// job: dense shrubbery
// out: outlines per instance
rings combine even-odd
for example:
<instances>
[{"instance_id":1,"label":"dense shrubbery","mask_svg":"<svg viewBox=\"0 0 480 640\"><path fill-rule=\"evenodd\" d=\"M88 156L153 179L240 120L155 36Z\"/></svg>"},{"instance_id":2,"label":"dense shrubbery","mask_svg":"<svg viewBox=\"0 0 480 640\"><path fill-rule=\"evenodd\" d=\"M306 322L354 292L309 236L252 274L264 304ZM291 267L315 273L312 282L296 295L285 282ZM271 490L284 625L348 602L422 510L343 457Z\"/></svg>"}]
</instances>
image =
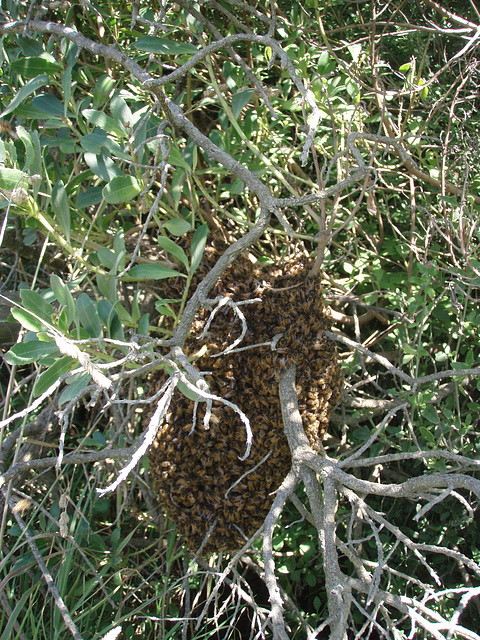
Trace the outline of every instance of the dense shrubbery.
<instances>
[{"instance_id":1,"label":"dense shrubbery","mask_svg":"<svg viewBox=\"0 0 480 640\"><path fill-rule=\"evenodd\" d=\"M0 9L2 84L0 93L1 295L10 299L12 325L0 322L5 356L0 375L3 417L0 424L2 513L0 529L0 638L98 638L119 627L123 637L198 638L298 637L479 638L478 461L480 279L479 216L477 15L470 3L449 3L448 11L429 0L417 3L283 2L250 5L232 0L121 3L76 1L19 3L7 0ZM205 392L200 376L180 352L196 313L227 261L205 277L203 294L190 287L207 243L220 236L230 247L224 255L230 262L246 251L260 263L277 263L304 247L313 258L336 326L328 338L337 341L346 387L320 454L299 449L290 371L271 372L272 384L279 383L294 466L278 495L262 536L238 556L197 557L185 547L151 493L146 450L175 395ZM161 368L169 380L161 396L149 396L148 376ZM164 281L175 278L180 298L169 297ZM142 415L157 415L142 440ZM7 342L17 329L21 330L17 344Z\"/></svg>"}]
</instances>

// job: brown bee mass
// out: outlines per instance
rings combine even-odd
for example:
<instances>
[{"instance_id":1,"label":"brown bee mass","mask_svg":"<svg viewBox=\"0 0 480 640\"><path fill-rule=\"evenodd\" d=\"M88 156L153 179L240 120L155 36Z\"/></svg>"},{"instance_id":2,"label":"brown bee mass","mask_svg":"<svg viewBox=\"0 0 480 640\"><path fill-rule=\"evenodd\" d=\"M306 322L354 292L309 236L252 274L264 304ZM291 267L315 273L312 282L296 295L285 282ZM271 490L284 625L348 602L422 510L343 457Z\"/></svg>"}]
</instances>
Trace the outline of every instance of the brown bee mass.
<instances>
[{"instance_id":1,"label":"brown bee mass","mask_svg":"<svg viewBox=\"0 0 480 640\"><path fill-rule=\"evenodd\" d=\"M250 346L254 348L213 357L228 347L242 332L242 322L227 305L218 311L206 335L198 340L211 312L204 310L199 313L185 348L187 355L202 354L193 361L197 369L204 373L211 392L236 404L249 418L253 434L253 442L250 455L242 461L246 448L246 431L237 413L220 402L214 402L209 428L204 427L205 402L198 404L195 428L192 432L194 403L178 392L172 404L172 409L149 452L152 483L161 503L193 552L200 547L211 529L202 553L237 550L260 527L270 508L274 493L290 469L290 454L283 428L278 389L278 375L287 363L296 363L299 406L307 436L314 447L322 438L328 425L330 412L339 398L342 381L334 344L323 336L323 330L331 328L331 321L325 311L321 296L319 279L308 275L308 261L303 257L279 266L256 267L243 255L226 272L211 294L228 296L237 302L261 298L261 302L241 305L248 329L239 347ZM218 249L209 247L198 275L200 279L218 256ZM271 341L280 334L274 348L254 345ZM159 379L151 381L156 387Z\"/></svg>"}]
</instances>

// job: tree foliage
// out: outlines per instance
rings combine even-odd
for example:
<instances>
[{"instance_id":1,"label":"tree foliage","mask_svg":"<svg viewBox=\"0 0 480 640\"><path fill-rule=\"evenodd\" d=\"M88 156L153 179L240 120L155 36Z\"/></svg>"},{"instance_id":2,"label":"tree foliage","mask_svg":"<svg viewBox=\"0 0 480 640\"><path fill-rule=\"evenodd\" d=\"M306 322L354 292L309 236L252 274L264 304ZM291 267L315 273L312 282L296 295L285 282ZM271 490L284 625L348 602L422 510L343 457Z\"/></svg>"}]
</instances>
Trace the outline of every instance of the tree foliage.
<instances>
[{"instance_id":1,"label":"tree foliage","mask_svg":"<svg viewBox=\"0 0 480 640\"><path fill-rule=\"evenodd\" d=\"M141 635L150 638L479 638L478 459L480 281L477 45L480 17L474 3L399 2L246 2L235 0L113 3L109 0L4 2L0 6L2 85L0 94L1 296L11 310L10 321L1 320L4 355L1 377L0 459L2 510L0 529L0 638L94 638ZM247 255L258 264L282 264L301 250L309 253L335 325L322 336L337 343L345 384L325 441L317 452L306 440L298 407L295 365L287 363L266 376L278 389L293 466L274 495L264 526L238 553L202 556L185 546L152 494L146 451L181 394L210 407L209 387L184 346L200 309L219 310L226 302L208 295L229 266ZM256 433L246 406L234 405L248 454ZM204 250L219 237L228 247L212 268L202 272ZM147 381L161 371L163 386L153 394Z\"/></svg>"}]
</instances>

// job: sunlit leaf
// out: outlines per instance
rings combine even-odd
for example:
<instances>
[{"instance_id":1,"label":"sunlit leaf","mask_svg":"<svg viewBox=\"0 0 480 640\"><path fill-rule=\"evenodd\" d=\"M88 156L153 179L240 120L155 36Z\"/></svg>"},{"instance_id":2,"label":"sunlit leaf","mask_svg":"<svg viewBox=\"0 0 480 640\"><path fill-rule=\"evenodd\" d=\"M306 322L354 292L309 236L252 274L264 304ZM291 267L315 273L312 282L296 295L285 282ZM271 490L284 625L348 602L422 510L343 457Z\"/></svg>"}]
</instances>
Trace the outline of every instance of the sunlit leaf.
<instances>
[{"instance_id":1,"label":"sunlit leaf","mask_svg":"<svg viewBox=\"0 0 480 640\"><path fill-rule=\"evenodd\" d=\"M132 176L119 176L112 179L102 190L102 194L106 201L112 204L127 202L129 202L139 194L142 188L138 180Z\"/></svg>"},{"instance_id":2,"label":"sunlit leaf","mask_svg":"<svg viewBox=\"0 0 480 640\"><path fill-rule=\"evenodd\" d=\"M12 316L25 328L30 331L38 332L48 330L48 326L40 320L27 311L22 308L16 307L11 309Z\"/></svg>"},{"instance_id":3,"label":"sunlit leaf","mask_svg":"<svg viewBox=\"0 0 480 640\"><path fill-rule=\"evenodd\" d=\"M76 308L78 317L80 323L92 338L97 338L102 337L103 333L101 323L97 313L97 310L93 302L86 293L81 293L77 300Z\"/></svg>"},{"instance_id":4,"label":"sunlit leaf","mask_svg":"<svg viewBox=\"0 0 480 640\"><path fill-rule=\"evenodd\" d=\"M106 182L108 182L116 177L120 177L123 175L111 158L106 150L103 150L101 155L90 153L85 153L84 156L85 161L94 174L101 178Z\"/></svg>"},{"instance_id":5,"label":"sunlit leaf","mask_svg":"<svg viewBox=\"0 0 480 640\"><path fill-rule=\"evenodd\" d=\"M22 303L25 309L33 313L41 319L50 324L51 322L51 317L54 312L52 305L45 301L41 295L35 291L27 289L22 289L20 292Z\"/></svg>"},{"instance_id":6,"label":"sunlit leaf","mask_svg":"<svg viewBox=\"0 0 480 640\"><path fill-rule=\"evenodd\" d=\"M102 247L97 250L97 255L101 263L105 267L110 270L114 266L115 262L115 254L110 250L106 248Z\"/></svg>"},{"instance_id":7,"label":"sunlit leaf","mask_svg":"<svg viewBox=\"0 0 480 640\"><path fill-rule=\"evenodd\" d=\"M60 179L53 187L51 201L56 220L57 220L68 242L70 242L70 234L71 214L66 191L63 183Z\"/></svg>"},{"instance_id":8,"label":"sunlit leaf","mask_svg":"<svg viewBox=\"0 0 480 640\"><path fill-rule=\"evenodd\" d=\"M165 228L173 235L179 237L183 236L186 233L191 229L191 224L182 218L178 217L167 221L164 224Z\"/></svg>"},{"instance_id":9,"label":"sunlit leaf","mask_svg":"<svg viewBox=\"0 0 480 640\"><path fill-rule=\"evenodd\" d=\"M93 124L110 133L114 133L120 137L125 137L126 134L123 128L112 118L101 111L93 109L87 109L83 111L84 118L91 124Z\"/></svg>"},{"instance_id":10,"label":"sunlit leaf","mask_svg":"<svg viewBox=\"0 0 480 640\"><path fill-rule=\"evenodd\" d=\"M82 137L80 143L83 148L88 152L96 154L100 154L103 147L115 155L123 159L129 159L130 157L128 154L124 153L122 147L115 141L108 137L107 133L98 129L93 132Z\"/></svg>"},{"instance_id":11,"label":"sunlit leaf","mask_svg":"<svg viewBox=\"0 0 480 640\"><path fill-rule=\"evenodd\" d=\"M357 63L362 52L362 44L352 44L347 47L350 54L351 55L354 62Z\"/></svg>"},{"instance_id":12,"label":"sunlit leaf","mask_svg":"<svg viewBox=\"0 0 480 640\"><path fill-rule=\"evenodd\" d=\"M33 165L35 158L35 148L33 143L29 132L22 126L18 125L16 128L16 132L19 138L25 147L25 151L26 155L24 169L26 171Z\"/></svg>"},{"instance_id":13,"label":"sunlit leaf","mask_svg":"<svg viewBox=\"0 0 480 640\"><path fill-rule=\"evenodd\" d=\"M0 188L6 190L12 190L21 184L23 180L24 176L24 172L17 169L6 168L0 167Z\"/></svg>"},{"instance_id":14,"label":"sunlit leaf","mask_svg":"<svg viewBox=\"0 0 480 640\"><path fill-rule=\"evenodd\" d=\"M197 228L193 236L191 244L191 261L190 272L194 273L200 263L203 256L204 251L208 232L208 228L206 224L204 224Z\"/></svg>"},{"instance_id":15,"label":"sunlit leaf","mask_svg":"<svg viewBox=\"0 0 480 640\"><path fill-rule=\"evenodd\" d=\"M139 264L130 269L124 279L129 280L140 280L149 279L158 280L173 277L182 276L187 277L183 274L164 266L155 264Z\"/></svg>"},{"instance_id":16,"label":"sunlit leaf","mask_svg":"<svg viewBox=\"0 0 480 640\"><path fill-rule=\"evenodd\" d=\"M7 363L14 365L21 365L39 361L42 357L57 354L59 354L58 348L54 342L45 342L37 340L31 340L29 341L16 344L5 354L4 358Z\"/></svg>"},{"instance_id":17,"label":"sunlit leaf","mask_svg":"<svg viewBox=\"0 0 480 640\"><path fill-rule=\"evenodd\" d=\"M188 259L183 249L170 239L164 236L160 236L157 240L159 245L166 251L172 255L176 258L188 269L189 265Z\"/></svg>"},{"instance_id":18,"label":"sunlit leaf","mask_svg":"<svg viewBox=\"0 0 480 640\"><path fill-rule=\"evenodd\" d=\"M120 340L124 340L124 335L122 325L117 312L111 303L107 300L103 299L98 302L97 307L98 314L102 322L107 329L110 338Z\"/></svg>"},{"instance_id":19,"label":"sunlit leaf","mask_svg":"<svg viewBox=\"0 0 480 640\"><path fill-rule=\"evenodd\" d=\"M237 120L241 113L244 108L250 101L251 97L253 93L253 89L243 89L236 92L232 99L232 109L235 117Z\"/></svg>"},{"instance_id":20,"label":"sunlit leaf","mask_svg":"<svg viewBox=\"0 0 480 640\"><path fill-rule=\"evenodd\" d=\"M59 64L40 57L30 57L28 58L20 58L11 62L10 66L13 71L27 78L34 78L41 74L52 75L60 70L62 68Z\"/></svg>"},{"instance_id":21,"label":"sunlit leaf","mask_svg":"<svg viewBox=\"0 0 480 640\"><path fill-rule=\"evenodd\" d=\"M172 147L168 160L171 165L182 168L187 171L187 173L191 174L191 168L189 164L183 159L178 149Z\"/></svg>"},{"instance_id":22,"label":"sunlit leaf","mask_svg":"<svg viewBox=\"0 0 480 640\"><path fill-rule=\"evenodd\" d=\"M16 107L25 101L27 97L43 86L49 82L48 76L45 73L39 76L30 80L22 87L19 90L13 99L3 112L0 115L0 117L4 117L8 114L15 110Z\"/></svg>"},{"instance_id":23,"label":"sunlit leaf","mask_svg":"<svg viewBox=\"0 0 480 640\"><path fill-rule=\"evenodd\" d=\"M115 97L111 100L110 105L110 110L114 118L124 126L131 127L133 123L133 115L127 103L121 96L115 95Z\"/></svg>"},{"instance_id":24,"label":"sunlit leaf","mask_svg":"<svg viewBox=\"0 0 480 640\"><path fill-rule=\"evenodd\" d=\"M149 331L149 314L147 313L142 316L139 321L137 328L137 332L142 335L148 335Z\"/></svg>"},{"instance_id":25,"label":"sunlit leaf","mask_svg":"<svg viewBox=\"0 0 480 640\"><path fill-rule=\"evenodd\" d=\"M75 360L68 356L63 357L58 359L43 372L37 379L33 388L33 393L36 398L49 389L58 379L62 375L66 373L76 364L78 364Z\"/></svg>"},{"instance_id":26,"label":"sunlit leaf","mask_svg":"<svg viewBox=\"0 0 480 640\"><path fill-rule=\"evenodd\" d=\"M170 40L166 38L162 38L153 36L143 36L136 41L134 45L137 50L154 53L170 55L193 54L198 51L194 45Z\"/></svg>"},{"instance_id":27,"label":"sunlit leaf","mask_svg":"<svg viewBox=\"0 0 480 640\"><path fill-rule=\"evenodd\" d=\"M75 302L71 293L67 285L55 274L50 275L50 285L56 299L66 310L69 323L73 322L75 318Z\"/></svg>"},{"instance_id":28,"label":"sunlit leaf","mask_svg":"<svg viewBox=\"0 0 480 640\"><path fill-rule=\"evenodd\" d=\"M104 73L97 81L93 93L93 106L96 108L103 105L113 90L115 86L115 79L110 75Z\"/></svg>"}]
</instances>

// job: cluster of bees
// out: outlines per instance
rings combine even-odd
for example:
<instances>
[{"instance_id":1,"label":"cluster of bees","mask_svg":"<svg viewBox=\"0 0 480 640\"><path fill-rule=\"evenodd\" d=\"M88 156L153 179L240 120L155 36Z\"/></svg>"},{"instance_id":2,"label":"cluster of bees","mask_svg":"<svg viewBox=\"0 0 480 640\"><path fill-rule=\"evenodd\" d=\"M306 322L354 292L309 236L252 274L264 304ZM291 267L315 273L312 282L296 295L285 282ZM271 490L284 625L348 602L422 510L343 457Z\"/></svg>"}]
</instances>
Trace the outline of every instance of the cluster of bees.
<instances>
[{"instance_id":1,"label":"cluster of bees","mask_svg":"<svg viewBox=\"0 0 480 640\"><path fill-rule=\"evenodd\" d=\"M279 373L289 363L296 363L296 384L304 427L312 446L317 446L328 425L330 412L339 399L342 380L334 344L323 336L323 330L330 328L331 322L323 307L319 278L308 276L308 258L300 257L279 266L256 266L246 257L241 256L224 274L211 295L229 296L236 301L261 298L261 301L240 306L249 328L240 346L253 348L221 354L242 332L242 323L230 307L224 307L216 315L206 335L198 340L210 313L206 309L199 313L184 349L199 371L208 372L205 377L212 393L238 405L249 418L253 434L253 442L250 455L241 461L246 449L246 430L237 414L224 404L214 401L209 429L204 428L205 403L198 404L195 428L192 432L194 402L178 392L168 416L149 452L152 485L162 505L189 547L195 552L203 545L202 554L239 549L261 526L271 506L275 492L290 469L291 459L287 440L284 434L278 390ZM217 244L209 247L197 277L198 281L218 257L220 248ZM164 381L160 374L150 382L156 389ZM253 346L272 341L276 336L275 346ZM168 298L176 293L168 290Z\"/></svg>"}]
</instances>

